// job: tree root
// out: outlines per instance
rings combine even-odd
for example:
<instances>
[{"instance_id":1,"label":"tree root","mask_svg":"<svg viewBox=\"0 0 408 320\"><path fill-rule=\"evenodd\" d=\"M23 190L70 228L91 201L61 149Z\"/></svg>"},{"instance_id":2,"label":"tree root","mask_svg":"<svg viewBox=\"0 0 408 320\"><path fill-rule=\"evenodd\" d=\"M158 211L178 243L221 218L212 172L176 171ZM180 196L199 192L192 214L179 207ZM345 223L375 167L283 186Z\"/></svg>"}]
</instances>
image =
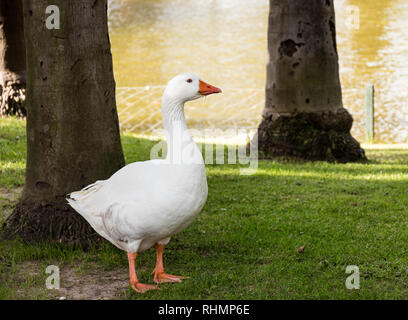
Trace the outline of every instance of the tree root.
<instances>
[{"instance_id":1,"label":"tree root","mask_svg":"<svg viewBox=\"0 0 408 320\"><path fill-rule=\"evenodd\" d=\"M343 108L335 112L313 113L299 113L291 115L269 114L264 116L257 133L258 143L259 157L264 159L281 158L292 158L308 160L338 162L342 163L363 161L367 160L364 151L356 140L351 136L350 131L353 120L350 114Z\"/></svg>"},{"instance_id":2,"label":"tree root","mask_svg":"<svg viewBox=\"0 0 408 320\"><path fill-rule=\"evenodd\" d=\"M62 243L76 245L80 245L85 248L98 243L101 243L102 239L92 228L84 218L67 205L56 205L48 204L44 206L31 206L19 203L3 225L3 238L7 239L20 238L25 241L32 243L40 242L44 241Z\"/></svg>"}]
</instances>

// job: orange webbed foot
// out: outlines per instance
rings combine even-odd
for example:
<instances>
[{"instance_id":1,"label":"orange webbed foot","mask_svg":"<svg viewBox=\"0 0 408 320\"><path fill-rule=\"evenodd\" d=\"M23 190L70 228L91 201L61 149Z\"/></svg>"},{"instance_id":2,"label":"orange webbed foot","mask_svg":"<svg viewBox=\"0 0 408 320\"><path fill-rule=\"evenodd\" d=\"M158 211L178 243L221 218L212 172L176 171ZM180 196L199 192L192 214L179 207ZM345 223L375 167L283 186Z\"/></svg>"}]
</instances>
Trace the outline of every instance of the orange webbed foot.
<instances>
[{"instance_id":1,"label":"orange webbed foot","mask_svg":"<svg viewBox=\"0 0 408 320\"><path fill-rule=\"evenodd\" d=\"M176 282L180 282L184 279L187 279L188 277L172 275L171 274L167 274L163 272L157 272L153 271L154 275L155 274L154 278L154 282L157 283Z\"/></svg>"},{"instance_id":2,"label":"orange webbed foot","mask_svg":"<svg viewBox=\"0 0 408 320\"><path fill-rule=\"evenodd\" d=\"M131 287L137 292L139 293L143 293L149 290L160 290L160 288L156 285L145 284L138 282L130 282Z\"/></svg>"}]
</instances>

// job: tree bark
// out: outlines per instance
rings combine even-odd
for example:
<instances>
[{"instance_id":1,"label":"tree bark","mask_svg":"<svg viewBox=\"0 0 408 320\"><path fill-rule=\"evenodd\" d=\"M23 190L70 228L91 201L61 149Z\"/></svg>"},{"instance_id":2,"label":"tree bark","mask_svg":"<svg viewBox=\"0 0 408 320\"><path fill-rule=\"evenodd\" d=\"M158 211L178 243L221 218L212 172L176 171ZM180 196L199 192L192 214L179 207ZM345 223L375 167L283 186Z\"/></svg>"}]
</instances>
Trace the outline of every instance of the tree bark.
<instances>
[{"instance_id":1,"label":"tree bark","mask_svg":"<svg viewBox=\"0 0 408 320\"><path fill-rule=\"evenodd\" d=\"M0 84L1 88L0 99L0 115L4 116L11 115L22 117L26 116L25 104L26 68L25 53L24 34L23 17L22 0L0 0Z\"/></svg>"},{"instance_id":2,"label":"tree bark","mask_svg":"<svg viewBox=\"0 0 408 320\"><path fill-rule=\"evenodd\" d=\"M268 40L269 61L267 67L266 102L261 123L257 133L259 156L264 158L291 157L313 160L323 160L343 162L365 160L364 151L356 140L350 135L353 119L343 106L339 76L338 57L336 42L335 17L333 0L270 0Z\"/></svg>"},{"instance_id":3,"label":"tree bark","mask_svg":"<svg viewBox=\"0 0 408 320\"><path fill-rule=\"evenodd\" d=\"M52 4L58 6L60 11L60 29L46 29L45 22L47 17L46 8L50 2L46 0L24 0L24 13L25 39L27 51L27 154L26 180L22 196L19 203L5 224L5 237L19 236L27 240L52 240L68 242L72 241L85 243L95 238L96 234L84 219L66 204L66 194L79 189L97 180L106 179L124 165L124 158L121 145L115 97L115 86L107 23L107 0L90 1L86 0L67 1L63 0L54 0Z\"/></svg>"}]
</instances>

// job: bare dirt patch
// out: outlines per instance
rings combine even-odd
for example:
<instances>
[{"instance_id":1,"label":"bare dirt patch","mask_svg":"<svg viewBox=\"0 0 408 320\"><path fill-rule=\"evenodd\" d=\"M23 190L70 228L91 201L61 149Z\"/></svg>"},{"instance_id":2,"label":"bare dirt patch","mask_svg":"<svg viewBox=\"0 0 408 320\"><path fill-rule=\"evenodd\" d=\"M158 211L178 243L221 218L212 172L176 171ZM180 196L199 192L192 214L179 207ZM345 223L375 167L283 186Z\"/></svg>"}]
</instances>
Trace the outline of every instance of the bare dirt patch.
<instances>
[{"instance_id":1,"label":"bare dirt patch","mask_svg":"<svg viewBox=\"0 0 408 320\"><path fill-rule=\"evenodd\" d=\"M59 297L65 297L70 300L96 300L117 299L129 288L128 271L127 269L117 269L108 271L104 271L97 267L93 267L88 272L77 275L73 267L64 267L61 271L61 288L58 292Z\"/></svg>"},{"instance_id":2,"label":"bare dirt patch","mask_svg":"<svg viewBox=\"0 0 408 320\"><path fill-rule=\"evenodd\" d=\"M129 289L128 270L124 268L116 269L105 271L95 264L87 265L84 270L78 270L78 265L65 265L60 268L60 289L46 289L46 278L51 275L45 273L45 267L34 261L28 261L23 263L18 267L19 271L13 275L13 282L17 286L16 295L18 299L56 299L79 300L106 300L119 299Z\"/></svg>"}]
</instances>

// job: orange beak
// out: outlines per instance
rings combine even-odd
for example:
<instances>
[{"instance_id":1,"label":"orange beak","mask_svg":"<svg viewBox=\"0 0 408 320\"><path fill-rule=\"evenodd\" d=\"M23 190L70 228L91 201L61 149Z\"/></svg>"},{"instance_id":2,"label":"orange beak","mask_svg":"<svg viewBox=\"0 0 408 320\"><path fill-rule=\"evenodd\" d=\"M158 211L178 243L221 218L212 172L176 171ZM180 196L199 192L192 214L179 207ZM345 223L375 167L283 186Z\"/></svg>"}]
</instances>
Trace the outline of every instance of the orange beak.
<instances>
[{"instance_id":1,"label":"orange beak","mask_svg":"<svg viewBox=\"0 0 408 320\"><path fill-rule=\"evenodd\" d=\"M222 91L221 89L208 84L203 81L199 80L199 93L202 95L208 95L216 93L221 93Z\"/></svg>"}]
</instances>

